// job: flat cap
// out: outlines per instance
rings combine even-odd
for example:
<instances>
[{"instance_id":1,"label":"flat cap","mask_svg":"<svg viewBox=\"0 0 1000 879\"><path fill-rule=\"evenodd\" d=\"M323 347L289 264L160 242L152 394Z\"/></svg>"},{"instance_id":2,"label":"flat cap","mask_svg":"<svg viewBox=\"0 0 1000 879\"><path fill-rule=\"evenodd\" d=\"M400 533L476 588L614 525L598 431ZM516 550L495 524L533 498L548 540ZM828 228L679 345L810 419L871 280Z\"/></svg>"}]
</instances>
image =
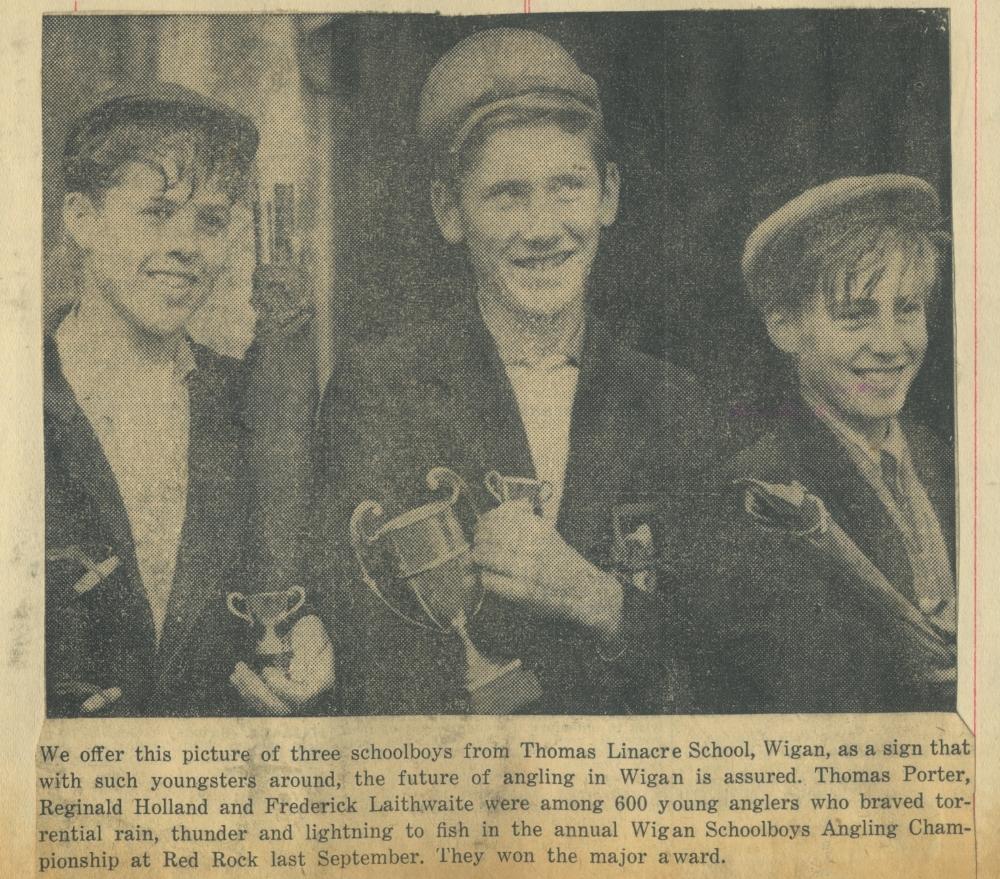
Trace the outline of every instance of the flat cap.
<instances>
[{"instance_id":1,"label":"flat cap","mask_svg":"<svg viewBox=\"0 0 1000 879\"><path fill-rule=\"evenodd\" d=\"M857 221L888 223L914 229L931 230L941 222L941 207L939 197L931 185L921 178L899 174L839 178L806 190L760 223L747 239L741 262L742 275L751 292L778 266L786 265L785 252L803 248L812 233L819 225L843 216L857 217Z\"/></svg>"},{"instance_id":2,"label":"flat cap","mask_svg":"<svg viewBox=\"0 0 1000 879\"><path fill-rule=\"evenodd\" d=\"M504 110L574 110L599 121L601 112L598 88L594 79L583 73L566 50L553 40L535 31L509 28L496 28L477 32L459 42L440 59L431 71L421 93L416 132L429 148L436 152L457 151L480 122L488 116Z\"/></svg>"},{"instance_id":3,"label":"flat cap","mask_svg":"<svg viewBox=\"0 0 1000 879\"><path fill-rule=\"evenodd\" d=\"M250 160L255 155L259 140L259 130L249 117L211 98L173 82L122 80L103 90L72 126L65 142L64 156L69 161L80 152L81 144L101 135L124 122L145 121L202 127L210 131L213 137L229 142L236 153Z\"/></svg>"}]
</instances>

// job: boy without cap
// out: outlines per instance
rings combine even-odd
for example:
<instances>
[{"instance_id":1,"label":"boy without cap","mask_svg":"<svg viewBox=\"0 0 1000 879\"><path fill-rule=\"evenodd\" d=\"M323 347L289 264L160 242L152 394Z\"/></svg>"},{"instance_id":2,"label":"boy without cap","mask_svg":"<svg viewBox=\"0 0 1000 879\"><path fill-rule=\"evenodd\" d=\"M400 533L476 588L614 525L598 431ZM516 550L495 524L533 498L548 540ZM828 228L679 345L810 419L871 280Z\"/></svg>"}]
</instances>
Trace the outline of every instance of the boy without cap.
<instances>
[{"instance_id":1,"label":"boy without cap","mask_svg":"<svg viewBox=\"0 0 1000 879\"><path fill-rule=\"evenodd\" d=\"M80 257L79 295L45 342L47 674L49 714L185 714L288 713L302 708L332 684L332 651L317 617L301 618L292 629L293 654L290 673L271 667L255 672L242 660L252 642L248 629L225 609L227 591L259 591L247 578L250 502L245 370L241 364L190 341L185 329L229 263L233 217L249 189L258 133L249 119L192 91L168 83L121 84L75 123L65 145L64 230Z\"/></svg>"},{"instance_id":2,"label":"boy without cap","mask_svg":"<svg viewBox=\"0 0 1000 879\"><path fill-rule=\"evenodd\" d=\"M772 342L793 360L801 394L766 434L715 475L716 496L699 495L691 543L705 551L692 554L700 585L689 590L687 613L699 620L692 630L711 635L696 645L709 709L724 711L839 711L954 710L955 694L954 490L951 448L903 415L905 400L926 353L928 304L940 283L943 236L938 196L924 180L892 174L836 180L805 192L761 223L747 241L742 266L749 296L762 313ZM780 515L761 523L760 504L746 504L737 487L766 484L765 507L777 509L801 487L823 503L831 519L877 569L875 576L846 553L780 525Z\"/></svg>"},{"instance_id":3,"label":"boy without cap","mask_svg":"<svg viewBox=\"0 0 1000 879\"><path fill-rule=\"evenodd\" d=\"M507 709L555 713L614 713L665 708L664 668L661 662L656 600L611 574L615 507L655 492L655 478L678 479L708 434L696 387L682 371L624 346L588 309L588 281L603 231L614 222L618 210L619 170L609 155L597 85L556 42L530 30L499 29L476 32L446 53L432 69L421 96L417 129L433 170L430 194L440 235L467 254L474 283L462 305L431 323L357 353L330 382L320 422L330 452L322 464L325 477L347 507L330 515L334 538L345 539L351 506L370 496L396 514L428 500L424 474L437 464L454 468L472 489L481 510L472 550L487 595L471 631L481 650L503 661L516 656L541 684L541 698L512 702ZM371 597L354 577L337 607L344 622L345 708L350 712L463 711L461 644L454 636L409 628ZM536 516L527 501L494 504L482 487L485 474L495 470L506 476L544 480L552 488Z\"/></svg>"}]
</instances>

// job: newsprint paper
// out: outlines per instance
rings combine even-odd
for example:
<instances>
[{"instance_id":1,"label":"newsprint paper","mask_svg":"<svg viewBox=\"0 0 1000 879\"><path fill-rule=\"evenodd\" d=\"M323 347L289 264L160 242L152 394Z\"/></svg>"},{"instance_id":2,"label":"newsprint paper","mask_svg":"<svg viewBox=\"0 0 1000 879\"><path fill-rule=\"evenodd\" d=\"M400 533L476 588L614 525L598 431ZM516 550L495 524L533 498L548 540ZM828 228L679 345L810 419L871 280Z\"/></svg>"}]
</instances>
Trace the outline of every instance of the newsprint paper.
<instances>
[{"instance_id":1,"label":"newsprint paper","mask_svg":"<svg viewBox=\"0 0 1000 879\"><path fill-rule=\"evenodd\" d=\"M0 877L40 877L973 876L1000 876L997 752L997 437L996 6L986 0L787 2L315 2L53 0L7 4L2 22L2 445Z\"/></svg>"}]
</instances>

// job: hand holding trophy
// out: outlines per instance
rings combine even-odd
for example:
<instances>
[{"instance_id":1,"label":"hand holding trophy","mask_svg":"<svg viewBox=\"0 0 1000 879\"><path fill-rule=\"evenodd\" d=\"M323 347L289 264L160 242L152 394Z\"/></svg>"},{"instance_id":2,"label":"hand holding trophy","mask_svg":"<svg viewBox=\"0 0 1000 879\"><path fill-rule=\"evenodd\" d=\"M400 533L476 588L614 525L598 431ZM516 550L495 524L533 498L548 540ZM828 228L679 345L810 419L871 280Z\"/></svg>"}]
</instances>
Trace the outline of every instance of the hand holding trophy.
<instances>
[{"instance_id":1,"label":"hand holding trophy","mask_svg":"<svg viewBox=\"0 0 1000 879\"><path fill-rule=\"evenodd\" d=\"M483 586L489 592L540 617L579 626L597 635L604 648L617 652L622 633L623 587L615 577L595 567L564 540L551 521L534 515L529 497L505 502L481 516L477 522L472 558L480 569Z\"/></svg>"},{"instance_id":2,"label":"hand holding trophy","mask_svg":"<svg viewBox=\"0 0 1000 879\"><path fill-rule=\"evenodd\" d=\"M238 662L229 680L247 704L259 714L286 715L297 713L333 686L335 680L333 650L328 634L320 619L314 615L307 615L297 620L281 641L285 658L283 665L265 664L256 671L244 662Z\"/></svg>"},{"instance_id":3,"label":"hand holding trophy","mask_svg":"<svg viewBox=\"0 0 1000 879\"><path fill-rule=\"evenodd\" d=\"M451 497L428 503L388 520L379 504L368 499L355 509L350 521L351 539L364 581L374 593L396 616L417 627L453 632L463 645L465 662L462 684L468 695L469 710L473 713L509 713L538 699L542 692L534 674L522 668L519 658L499 666L481 655L469 636L467 624L481 604L483 592L471 555L471 546L456 515L455 507L463 492L468 496L468 490L460 476L448 468L436 467L427 474L426 481L431 490L450 489ZM394 575L403 580L418 602L424 618L418 619L403 612L390 601L371 573L367 558L376 548L386 558Z\"/></svg>"},{"instance_id":4,"label":"hand holding trophy","mask_svg":"<svg viewBox=\"0 0 1000 879\"><path fill-rule=\"evenodd\" d=\"M317 616L309 615L300 618L286 631L279 633L279 629L301 608L305 600L305 592L300 586L285 590L275 590L244 595L238 592L229 593L226 604L233 615L245 620L262 634L255 644L254 668L244 662L238 662L229 680L247 703L260 714L291 715L328 689L334 684L333 648L325 628Z\"/></svg>"}]
</instances>

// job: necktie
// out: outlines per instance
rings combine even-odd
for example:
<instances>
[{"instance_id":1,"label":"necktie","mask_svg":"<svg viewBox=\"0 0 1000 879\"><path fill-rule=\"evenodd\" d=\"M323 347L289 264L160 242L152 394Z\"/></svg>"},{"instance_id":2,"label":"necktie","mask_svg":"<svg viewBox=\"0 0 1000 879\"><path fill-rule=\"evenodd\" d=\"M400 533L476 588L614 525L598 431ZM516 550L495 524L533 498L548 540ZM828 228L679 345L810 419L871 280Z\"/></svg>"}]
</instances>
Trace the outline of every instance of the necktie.
<instances>
[{"instance_id":1,"label":"necktie","mask_svg":"<svg viewBox=\"0 0 1000 879\"><path fill-rule=\"evenodd\" d=\"M917 530L916 515L908 493L904 488L902 476L902 468L894 455L887 450L883 449L880 454L880 460L883 480L889 489L911 534L916 534Z\"/></svg>"},{"instance_id":2,"label":"necktie","mask_svg":"<svg viewBox=\"0 0 1000 879\"><path fill-rule=\"evenodd\" d=\"M940 617L941 624L953 630L954 623L953 588L951 584L950 571L938 570L943 567L948 568L946 559L938 557L941 553L933 553L930 546L931 536L921 524L912 482L916 477L888 450L882 449L880 456L882 477L893 498L904 529L904 536L911 549L911 559L915 560L914 587L918 605L923 612L933 617Z\"/></svg>"}]
</instances>

